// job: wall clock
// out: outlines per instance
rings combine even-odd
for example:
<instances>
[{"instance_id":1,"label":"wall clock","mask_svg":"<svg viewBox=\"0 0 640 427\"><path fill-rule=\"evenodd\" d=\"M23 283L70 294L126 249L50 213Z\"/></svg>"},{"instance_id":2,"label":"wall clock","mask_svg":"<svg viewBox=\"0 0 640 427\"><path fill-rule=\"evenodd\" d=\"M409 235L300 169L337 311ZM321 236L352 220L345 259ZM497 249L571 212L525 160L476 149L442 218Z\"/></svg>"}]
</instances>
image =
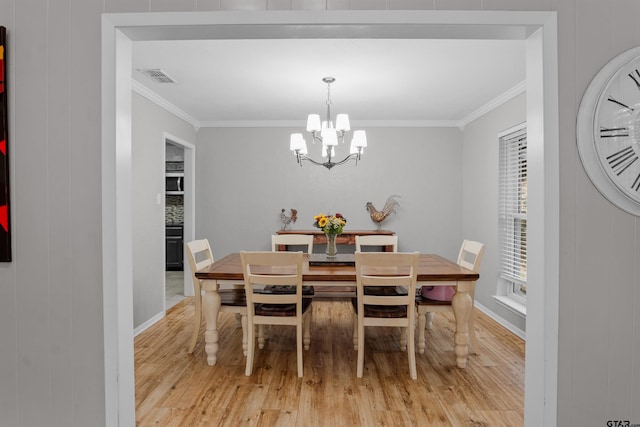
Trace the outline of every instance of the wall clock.
<instances>
[{"instance_id":1,"label":"wall clock","mask_svg":"<svg viewBox=\"0 0 640 427\"><path fill-rule=\"evenodd\" d=\"M633 215L640 216L640 46L627 51L614 58L599 71L586 89L578 111L576 132L578 149L582 163L589 177L598 190L613 204Z\"/></svg>"}]
</instances>

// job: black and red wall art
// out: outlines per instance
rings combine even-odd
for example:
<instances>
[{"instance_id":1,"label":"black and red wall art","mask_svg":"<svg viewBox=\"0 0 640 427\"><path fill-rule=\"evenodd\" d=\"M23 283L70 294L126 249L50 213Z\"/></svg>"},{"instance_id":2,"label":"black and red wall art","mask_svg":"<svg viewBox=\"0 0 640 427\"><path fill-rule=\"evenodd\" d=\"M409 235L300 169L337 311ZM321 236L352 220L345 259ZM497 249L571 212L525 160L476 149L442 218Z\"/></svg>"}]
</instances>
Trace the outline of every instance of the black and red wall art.
<instances>
[{"instance_id":1,"label":"black and red wall art","mask_svg":"<svg viewBox=\"0 0 640 427\"><path fill-rule=\"evenodd\" d=\"M7 99L6 64L6 28L0 25L0 262L7 262L11 261L11 243L9 203L10 199L9 186L9 168L8 145L8 122Z\"/></svg>"}]
</instances>

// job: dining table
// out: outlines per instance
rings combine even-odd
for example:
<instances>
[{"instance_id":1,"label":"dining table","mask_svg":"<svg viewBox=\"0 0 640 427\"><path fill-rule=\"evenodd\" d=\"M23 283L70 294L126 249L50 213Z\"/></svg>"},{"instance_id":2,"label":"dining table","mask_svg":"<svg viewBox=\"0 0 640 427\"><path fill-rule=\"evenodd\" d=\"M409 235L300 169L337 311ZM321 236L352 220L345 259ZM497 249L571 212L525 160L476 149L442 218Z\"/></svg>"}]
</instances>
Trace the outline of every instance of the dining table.
<instances>
[{"instance_id":1,"label":"dining table","mask_svg":"<svg viewBox=\"0 0 640 427\"><path fill-rule=\"evenodd\" d=\"M459 368L466 368L468 353L468 322L473 304L470 291L474 282L479 278L479 274L437 254L424 254L420 253L417 271L417 286L454 286L456 291L451 301L455 322L455 331L454 336L456 363ZM217 321L221 303L218 290L222 288L243 286L244 282L240 254L236 252L228 255L206 267L195 272L195 276L201 280L201 287L204 292L202 296L202 307L205 318L205 349L208 365L216 365L217 359L219 332L217 328ZM303 282L305 286L312 285L355 289L356 279L355 263L335 261L316 262L325 256L321 254L305 254L303 269ZM418 348L425 348L424 323L418 334Z\"/></svg>"}]
</instances>

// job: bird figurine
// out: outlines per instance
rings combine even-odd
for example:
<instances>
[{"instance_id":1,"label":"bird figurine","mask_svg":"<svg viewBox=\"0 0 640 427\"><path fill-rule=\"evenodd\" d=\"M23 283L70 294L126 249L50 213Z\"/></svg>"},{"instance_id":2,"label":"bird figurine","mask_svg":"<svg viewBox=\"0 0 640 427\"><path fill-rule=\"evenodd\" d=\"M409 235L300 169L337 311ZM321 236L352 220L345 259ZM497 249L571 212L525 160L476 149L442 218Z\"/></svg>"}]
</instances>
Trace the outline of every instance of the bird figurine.
<instances>
[{"instance_id":1,"label":"bird figurine","mask_svg":"<svg viewBox=\"0 0 640 427\"><path fill-rule=\"evenodd\" d=\"M379 230L381 225L381 224L391 213L395 213L395 208L400 205L396 199L401 197L397 195L392 195L388 197L382 210L378 211L371 202L366 202L366 208L370 215L371 220L375 222Z\"/></svg>"},{"instance_id":2,"label":"bird figurine","mask_svg":"<svg viewBox=\"0 0 640 427\"><path fill-rule=\"evenodd\" d=\"M286 230L290 229L290 226L291 222L296 222L297 218L297 210L295 209L290 209L291 213L291 216L286 216L284 207L281 211L280 218L283 225L282 226L282 230Z\"/></svg>"}]
</instances>

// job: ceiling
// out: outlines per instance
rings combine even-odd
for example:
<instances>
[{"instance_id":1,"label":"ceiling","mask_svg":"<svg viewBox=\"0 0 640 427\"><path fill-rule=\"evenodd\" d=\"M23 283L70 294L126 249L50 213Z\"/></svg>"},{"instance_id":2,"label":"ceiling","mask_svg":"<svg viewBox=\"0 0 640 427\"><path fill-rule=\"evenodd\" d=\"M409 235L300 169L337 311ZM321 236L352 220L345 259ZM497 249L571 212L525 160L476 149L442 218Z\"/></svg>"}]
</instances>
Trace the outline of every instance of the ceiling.
<instances>
[{"instance_id":1,"label":"ceiling","mask_svg":"<svg viewBox=\"0 0 640 427\"><path fill-rule=\"evenodd\" d=\"M316 113L324 117L326 113L327 86L321 79L327 75L337 80L331 85L332 115L348 112L353 126L382 124L391 125L425 125L444 122L460 122L488 103L508 92L525 81L525 40L353 39L278 39L274 40L215 40L137 41L133 43L133 78L137 87L154 94L191 118L197 126L293 126L304 125L307 114ZM176 83L157 83L136 70L141 69L160 69Z\"/></svg>"}]
</instances>

